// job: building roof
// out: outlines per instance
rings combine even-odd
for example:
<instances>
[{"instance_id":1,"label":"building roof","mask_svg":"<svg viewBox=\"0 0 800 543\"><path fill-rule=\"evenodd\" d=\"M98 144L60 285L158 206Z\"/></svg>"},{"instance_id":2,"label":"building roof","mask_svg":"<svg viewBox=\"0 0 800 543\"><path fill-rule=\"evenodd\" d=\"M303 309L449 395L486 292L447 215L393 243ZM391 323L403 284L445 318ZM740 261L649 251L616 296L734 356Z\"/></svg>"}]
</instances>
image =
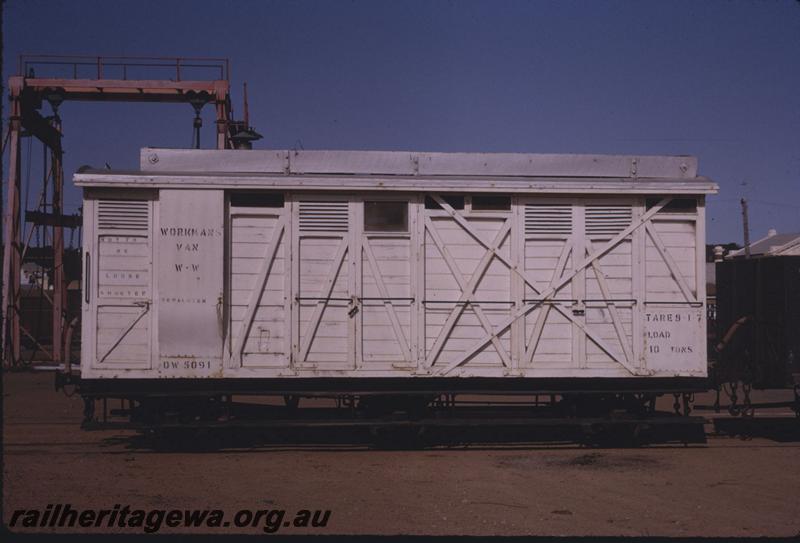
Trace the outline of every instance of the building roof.
<instances>
[{"instance_id":1,"label":"building roof","mask_svg":"<svg viewBox=\"0 0 800 543\"><path fill-rule=\"evenodd\" d=\"M800 255L800 233L794 233L778 234L771 231L769 235L750 244L750 253L751 257ZM728 252L727 259L741 258L745 257L745 248Z\"/></svg>"}]
</instances>

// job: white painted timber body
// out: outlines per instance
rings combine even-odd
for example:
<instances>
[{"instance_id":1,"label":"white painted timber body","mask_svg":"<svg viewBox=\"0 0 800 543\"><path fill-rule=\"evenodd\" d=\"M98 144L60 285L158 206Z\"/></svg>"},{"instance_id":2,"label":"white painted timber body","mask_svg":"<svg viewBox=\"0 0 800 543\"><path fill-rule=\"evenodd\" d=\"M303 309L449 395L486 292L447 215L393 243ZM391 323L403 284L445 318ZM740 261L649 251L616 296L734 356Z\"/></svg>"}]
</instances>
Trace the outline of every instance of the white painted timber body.
<instances>
[{"instance_id":1,"label":"white painted timber body","mask_svg":"<svg viewBox=\"0 0 800 543\"><path fill-rule=\"evenodd\" d=\"M226 151L142 149L141 172L84 171L75 175L75 183L84 188L84 289L81 374L84 378L427 377L706 377L704 196L718 189L712 181L697 176L697 160L691 157L638 157L586 155L465 154L340 151ZM375 228L365 215L379 202L396 202L393 213L403 212L390 229Z\"/></svg>"}]
</instances>

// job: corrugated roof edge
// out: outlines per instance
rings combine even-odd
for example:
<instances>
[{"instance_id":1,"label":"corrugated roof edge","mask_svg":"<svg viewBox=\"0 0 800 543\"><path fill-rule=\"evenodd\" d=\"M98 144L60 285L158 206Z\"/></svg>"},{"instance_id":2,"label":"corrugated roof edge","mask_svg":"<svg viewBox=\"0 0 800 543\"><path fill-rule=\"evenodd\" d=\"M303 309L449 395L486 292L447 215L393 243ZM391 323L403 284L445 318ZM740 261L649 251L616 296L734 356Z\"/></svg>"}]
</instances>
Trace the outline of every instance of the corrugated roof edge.
<instances>
[{"instance_id":1,"label":"corrugated roof edge","mask_svg":"<svg viewBox=\"0 0 800 543\"><path fill-rule=\"evenodd\" d=\"M386 175L533 177L582 177L691 179L697 177L697 158L690 156L644 156L622 155L493 153L443 153L391 151L261 150L207 150L142 148L140 156L140 167L143 172L173 172L305 174Z\"/></svg>"}]
</instances>

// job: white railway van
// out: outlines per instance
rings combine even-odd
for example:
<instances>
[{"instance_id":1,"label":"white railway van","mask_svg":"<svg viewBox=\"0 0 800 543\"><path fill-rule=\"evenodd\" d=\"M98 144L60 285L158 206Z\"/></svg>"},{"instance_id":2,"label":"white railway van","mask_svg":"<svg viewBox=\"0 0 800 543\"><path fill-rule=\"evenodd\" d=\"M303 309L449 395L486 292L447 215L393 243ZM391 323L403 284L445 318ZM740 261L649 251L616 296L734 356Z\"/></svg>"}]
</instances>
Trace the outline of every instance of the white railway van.
<instances>
[{"instance_id":1,"label":"white railway van","mask_svg":"<svg viewBox=\"0 0 800 543\"><path fill-rule=\"evenodd\" d=\"M328 383L348 383L348 388L365 389L383 383L438 383L513 383L526 388L534 382L662 382L706 377L704 198L718 187L697 174L697 160L691 157L318 151L238 151L142 149L140 172L81 171L74 182L84 189L84 289L81 374L83 382L198 383L236 383L240 386L326 387Z\"/></svg>"}]
</instances>

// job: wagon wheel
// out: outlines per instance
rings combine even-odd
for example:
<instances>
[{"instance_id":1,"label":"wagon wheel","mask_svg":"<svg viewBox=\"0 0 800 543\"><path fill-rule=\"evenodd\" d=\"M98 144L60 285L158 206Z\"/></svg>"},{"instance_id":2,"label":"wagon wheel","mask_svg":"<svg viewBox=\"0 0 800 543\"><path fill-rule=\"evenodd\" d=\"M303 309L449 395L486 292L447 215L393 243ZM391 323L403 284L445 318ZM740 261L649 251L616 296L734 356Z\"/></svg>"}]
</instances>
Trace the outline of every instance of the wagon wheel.
<instances>
[{"instance_id":1,"label":"wagon wheel","mask_svg":"<svg viewBox=\"0 0 800 543\"><path fill-rule=\"evenodd\" d=\"M283 397L285 405L289 410L293 411L297 409L299 405L300 397L296 395L284 395Z\"/></svg>"}]
</instances>

